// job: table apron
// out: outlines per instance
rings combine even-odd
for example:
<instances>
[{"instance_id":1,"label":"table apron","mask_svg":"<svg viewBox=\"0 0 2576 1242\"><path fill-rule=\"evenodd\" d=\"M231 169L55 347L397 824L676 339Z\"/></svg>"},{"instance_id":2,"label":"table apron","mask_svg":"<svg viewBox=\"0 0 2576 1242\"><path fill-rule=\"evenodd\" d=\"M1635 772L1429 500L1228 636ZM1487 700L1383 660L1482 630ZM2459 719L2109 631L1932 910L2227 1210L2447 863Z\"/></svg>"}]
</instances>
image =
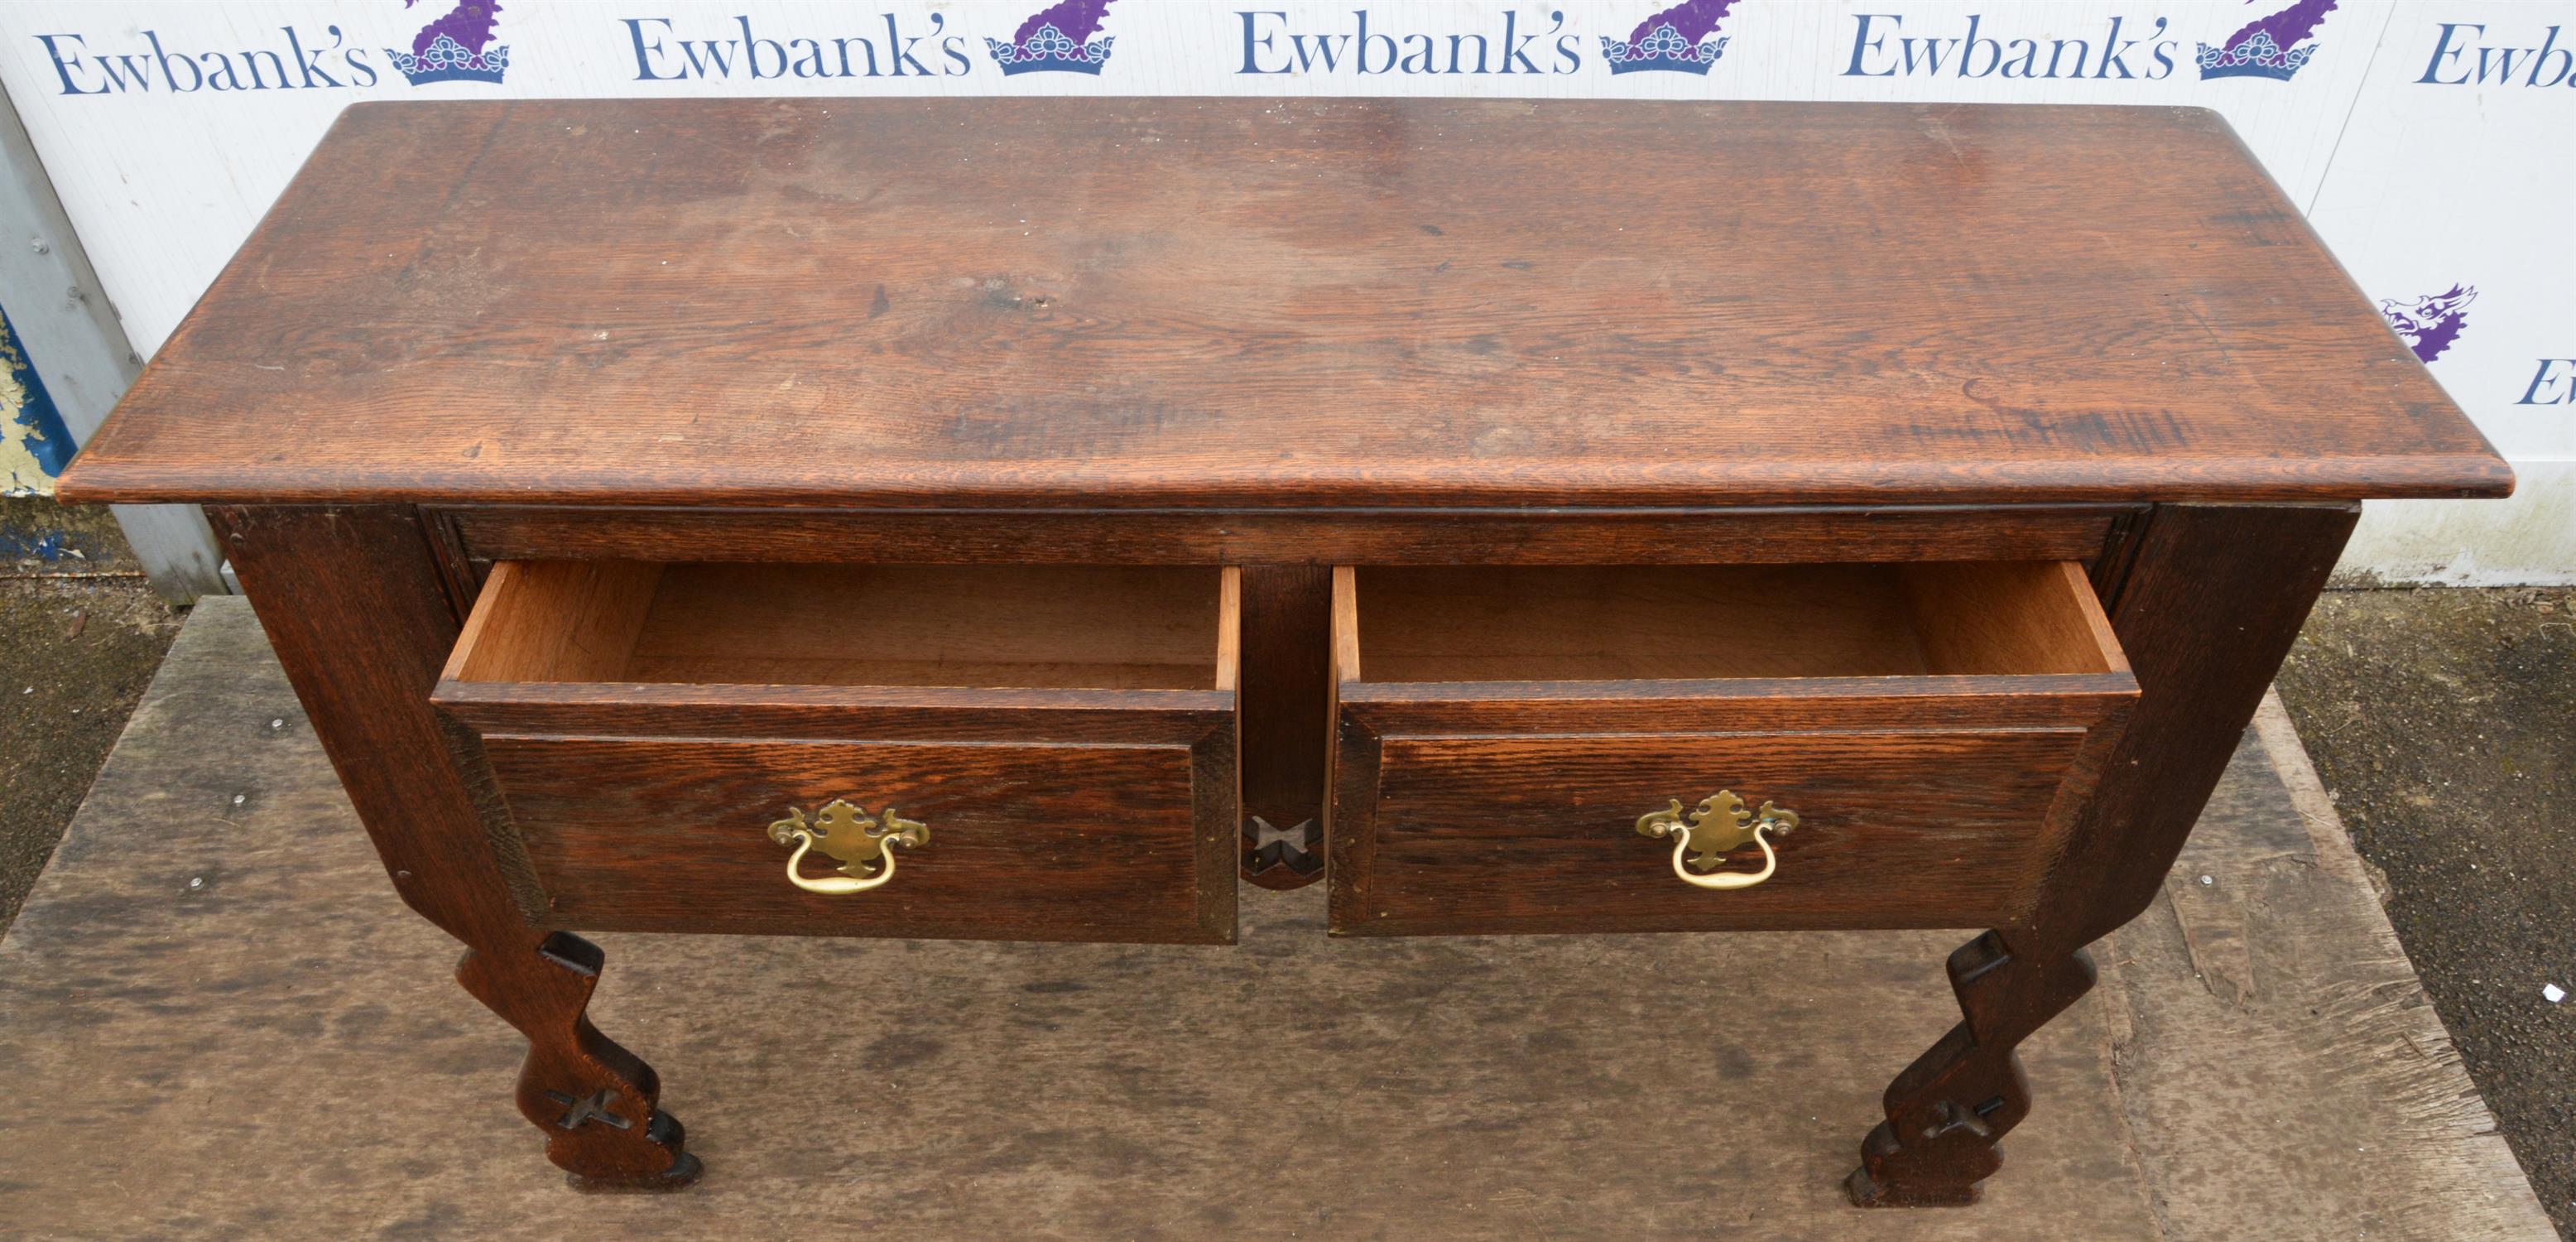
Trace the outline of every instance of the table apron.
<instances>
[{"instance_id":1,"label":"table apron","mask_svg":"<svg viewBox=\"0 0 2576 1242\"><path fill-rule=\"evenodd\" d=\"M1320 508L1292 510L1130 509L1004 510L956 509L882 510L508 506L427 509L430 527L463 559L638 559L672 561L1326 565L1339 564L1673 564L1944 560L2096 560L2148 507L2145 503L2031 506L1578 508L1470 509Z\"/></svg>"}]
</instances>

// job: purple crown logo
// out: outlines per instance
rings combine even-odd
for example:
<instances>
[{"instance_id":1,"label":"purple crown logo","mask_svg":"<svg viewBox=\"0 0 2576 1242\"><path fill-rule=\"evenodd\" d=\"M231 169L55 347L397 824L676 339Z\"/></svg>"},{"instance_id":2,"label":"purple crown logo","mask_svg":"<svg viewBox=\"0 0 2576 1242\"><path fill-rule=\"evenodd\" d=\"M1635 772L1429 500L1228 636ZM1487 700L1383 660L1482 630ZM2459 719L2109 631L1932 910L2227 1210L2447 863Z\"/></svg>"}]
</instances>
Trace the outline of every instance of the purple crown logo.
<instances>
[{"instance_id":1,"label":"purple crown logo","mask_svg":"<svg viewBox=\"0 0 2576 1242\"><path fill-rule=\"evenodd\" d=\"M452 81L501 82L509 62L509 47L491 43L500 4L495 0L465 0L417 32L411 51L385 49L395 68L413 85ZM416 0L404 0L408 9Z\"/></svg>"},{"instance_id":2,"label":"purple crown logo","mask_svg":"<svg viewBox=\"0 0 2576 1242\"><path fill-rule=\"evenodd\" d=\"M2459 336L2465 325L2465 307L2478 296L2475 288L2455 284L2449 291L2420 298L2410 305L2401 305L2396 299L2384 299L2381 304L2383 316L2394 330L2405 339L2420 362L2429 363L2442 354Z\"/></svg>"},{"instance_id":3,"label":"purple crown logo","mask_svg":"<svg viewBox=\"0 0 2576 1242\"><path fill-rule=\"evenodd\" d=\"M2301 44L2336 6L2337 0L2301 0L2280 11L2237 30L2220 48L2203 43L2197 45L2197 62L2201 78L2254 77L2287 81L2317 53L2318 43Z\"/></svg>"},{"instance_id":4,"label":"purple crown logo","mask_svg":"<svg viewBox=\"0 0 2576 1242\"><path fill-rule=\"evenodd\" d=\"M1029 17L1018 29L1010 43L986 37L987 50L1006 77L1031 72L1072 72L1098 76L1111 52L1114 36L1091 37L1099 28L1110 0L1064 0Z\"/></svg>"},{"instance_id":5,"label":"purple crown logo","mask_svg":"<svg viewBox=\"0 0 2576 1242\"><path fill-rule=\"evenodd\" d=\"M1705 76L1722 55L1728 39L1724 36L1710 37L1735 0L1686 0L1647 18L1634 29L1625 43L1607 36L1601 37L1602 52L1614 75L1642 71L1673 71Z\"/></svg>"}]
</instances>

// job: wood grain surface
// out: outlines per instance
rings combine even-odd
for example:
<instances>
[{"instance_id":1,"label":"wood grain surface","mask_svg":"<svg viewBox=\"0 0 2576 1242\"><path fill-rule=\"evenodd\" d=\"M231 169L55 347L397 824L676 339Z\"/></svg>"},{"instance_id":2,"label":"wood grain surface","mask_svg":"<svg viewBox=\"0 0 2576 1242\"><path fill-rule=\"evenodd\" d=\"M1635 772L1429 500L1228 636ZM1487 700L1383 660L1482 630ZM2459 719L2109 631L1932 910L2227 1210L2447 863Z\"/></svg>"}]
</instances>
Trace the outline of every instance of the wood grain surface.
<instances>
[{"instance_id":1,"label":"wood grain surface","mask_svg":"<svg viewBox=\"0 0 2576 1242\"><path fill-rule=\"evenodd\" d=\"M1329 842L1333 932L1368 935L2016 925L2026 920L2138 687L2079 566L2072 563L1929 563L1916 565L1342 569L1335 574L1333 630L1339 721ZM1797 811L1801 825L1780 843L1780 874L1756 888L1720 893L1689 887L1669 874L1670 846L1634 832L1635 819L1675 801L1687 808L1722 789Z\"/></svg>"},{"instance_id":2,"label":"wood grain surface","mask_svg":"<svg viewBox=\"0 0 2576 1242\"><path fill-rule=\"evenodd\" d=\"M1470 566L1357 568L1344 588L1354 605L1351 665L1378 683L2077 674L2122 670L2116 643L2078 564L1932 562L1906 565L1870 564L1659 566Z\"/></svg>"},{"instance_id":3,"label":"wood grain surface","mask_svg":"<svg viewBox=\"0 0 2576 1242\"><path fill-rule=\"evenodd\" d=\"M2167 505L2158 507L2139 534L2107 613L2141 692L2120 737L2078 760L2077 775L2095 778L2043 882L2027 925L1994 929L1954 951L1947 966L1963 1019L1893 1080L1883 1097L1886 1119L1866 1136L1847 1190L1858 1205L1888 1206L1971 1202L2003 1160L1996 1144L2027 1116L2032 1101L2015 1051L2021 1042L2091 989L2096 969L2085 947L2143 911L2197 821L2265 687L2286 654L2358 515L2358 505L2282 507Z\"/></svg>"},{"instance_id":4,"label":"wood grain surface","mask_svg":"<svg viewBox=\"0 0 2576 1242\"><path fill-rule=\"evenodd\" d=\"M1328 649L1334 570L1312 564L1255 567L1242 572L1245 608L1241 627L1247 660L1241 692L1242 870L1245 880L1273 890L1298 887L1321 879L1326 866L1323 827L1333 729L1333 680Z\"/></svg>"},{"instance_id":5,"label":"wood grain surface","mask_svg":"<svg viewBox=\"0 0 2576 1242\"><path fill-rule=\"evenodd\" d=\"M722 563L667 565L626 561L510 561L497 564L466 626L445 676L457 681L1114 689L1231 689L1238 659L1233 568L1082 566L890 566Z\"/></svg>"},{"instance_id":6,"label":"wood grain surface","mask_svg":"<svg viewBox=\"0 0 2576 1242\"><path fill-rule=\"evenodd\" d=\"M430 699L455 724L464 763L489 784L482 814L492 841L520 865L513 890L532 924L563 928L1041 940L1230 941L1233 931L1236 806L1236 570L1213 568L660 564L624 561L505 561L494 567ZM795 806L813 814L835 797L931 823L939 849L878 892L822 898L793 888L765 827Z\"/></svg>"},{"instance_id":7,"label":"wood grain surface","mask_svg":"<svg viewBox=\"0 0 2576 1242\"><path fill-rule=\"evenodd\" d=\"M2073 728L1976 732L1390 738L1375 741L1357 766L1373 769L1375 789L1363 791L1353 773L1355 831L1336 840L1334 932L1342 934L1609 932L1878 927L1978 927L2013 922L2028 906L2055 796L2087 731ZM1672 843L1640 835L1634 821L1677 798L1686 809L1723 789L1795 810L1802 822L1778 843L1779 873L1755 888L1718 893L1687 886L1669 872ZM1733 855L1729 870L1755 870L1760 853L1749 846Z\"/></svg>"},{"instance_id":8,"label":"wood grain surface","mask_svg":"<svg viewBox=\"0 0 2576 1242\"><path fill-rule=\"evenodd\" d=\"M464 560L546 559L1057 564L1227 564L1256 565L1829 563L1857 560L2091 560L2147 506L2102 504L2004 507L1737 507L1402 509L861 510L494 506L430 511L457 534L456 556Z\"/></svg>"},{"instance_id":9,"label":"wood grain surface","mask_svg":"<svg viewBox=\"0 0 2576 1242\"><path fill-rule=\"evenodd\" d=\"M1738 102L1174 99L738 100L366 102L348 110L60 484L65 499L946 506L1635 505L2324 499L2503 494L2511 476L2215 113L2196 109Z\"/></svg>"},{"instance_id":10,"label":"wood grain surface","mask_svg":"<svg viewBox=\"0 0 2576 1242\"><path fill-rule=\"evenodd\" d=\"M210 517L306 713L403 902L468 946L455 972L461 987L528 1038L514 1099L522 1116L546 1135L546 1153L555 1164L594 1184L667 1189L692 1183L701 1169L676 1118L658 1108L659 1076L651 1066L600 1032L585 1014L605 961L596 945L526 920L524 903L534 886L514 840L489 831L498 801L461 731L433 711L428 695L460 630L448 579L415 513L407 508L212 508ZM408 1125L414 1134L440 1134L440 1119L423 1115ZM379 972L360 958L341 972L372 977Z\"/></svg>"},{"instance_id":11,"label":"wood grain surface","mask_svg":"<svg viewBox=\"0 0 2576 1242\"><path fill-rule=\"evenodd\" d=\"M1203 850L1193 812L1193 746L709 741L625 738L486 736L483 747L548 898L550 921L575 929L853 935L1063 941L1232 942L1235 869L1230 779L1209 792L1227 803ZM820 896L791 887L782 870L788 852L764 832L793 805L811 816L836 797L880 813L889 805L930 827L926 845L900 851L897 874L883 888L852 895ZM803 864L808 876L833 873L819 851ZM1231 735L1220 729L1212 746L1231 753Z\"/></svg>"}]
</instances>

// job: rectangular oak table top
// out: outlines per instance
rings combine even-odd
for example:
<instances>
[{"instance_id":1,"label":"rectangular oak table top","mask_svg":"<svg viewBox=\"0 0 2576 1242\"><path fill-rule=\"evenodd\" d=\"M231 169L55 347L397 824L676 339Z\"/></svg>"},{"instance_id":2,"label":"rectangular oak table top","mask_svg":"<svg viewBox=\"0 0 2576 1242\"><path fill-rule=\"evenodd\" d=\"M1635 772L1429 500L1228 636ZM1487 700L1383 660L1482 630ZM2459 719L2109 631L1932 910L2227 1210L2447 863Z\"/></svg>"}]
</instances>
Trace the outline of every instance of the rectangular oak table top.
<instances>
[{"instance_id":1,"label":"rectangular oak table top","mask_svg":"<svg viewBox=\"0 0 2576 1242\"><path fill-rule=\"evenodd\" d=\"M67 500L1035 507L1977 504L2114 500L2307 501L2504 494L2511 473L2380 319L2220 118L2198 109L1741 103L1171 99L533 101L363 104L349 108L61 484Z\"/></svg>"}]
</instances>

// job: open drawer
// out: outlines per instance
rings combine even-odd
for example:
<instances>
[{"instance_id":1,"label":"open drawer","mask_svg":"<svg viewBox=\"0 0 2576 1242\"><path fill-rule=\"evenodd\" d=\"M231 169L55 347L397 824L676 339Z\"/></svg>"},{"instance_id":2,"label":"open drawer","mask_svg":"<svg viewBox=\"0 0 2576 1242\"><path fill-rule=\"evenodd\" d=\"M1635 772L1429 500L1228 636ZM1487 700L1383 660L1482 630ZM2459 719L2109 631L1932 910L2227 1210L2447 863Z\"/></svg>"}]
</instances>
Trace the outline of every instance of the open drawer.
<instances>
[{"instance_id":1,"label":"open drawer","mask_svg":"<svg viewBox=\"0 0 2576 1242\"><path fill-rule=\"evenodd\" d=\"M1211 567L1042 567L507 562L494 566L432 698L489 777L484 814L533 919L561 928L1047 940L1231 942L1234 927L1236 571Z\"/></svg>"},{"instance_id":2,"label":"open drawer","mask_svg":"<svg viewBox=\"0 0 2576 1242\"><path fill-rule=\"evenodd\" d=\"M2138 689L2079 565L2019 562L1656 567L1389 567L1337 571L1334 616L1338 738L1328 835L1331 928L1337 935L2012 925L2023 917Z\"/></svg>"}]
</instances>

